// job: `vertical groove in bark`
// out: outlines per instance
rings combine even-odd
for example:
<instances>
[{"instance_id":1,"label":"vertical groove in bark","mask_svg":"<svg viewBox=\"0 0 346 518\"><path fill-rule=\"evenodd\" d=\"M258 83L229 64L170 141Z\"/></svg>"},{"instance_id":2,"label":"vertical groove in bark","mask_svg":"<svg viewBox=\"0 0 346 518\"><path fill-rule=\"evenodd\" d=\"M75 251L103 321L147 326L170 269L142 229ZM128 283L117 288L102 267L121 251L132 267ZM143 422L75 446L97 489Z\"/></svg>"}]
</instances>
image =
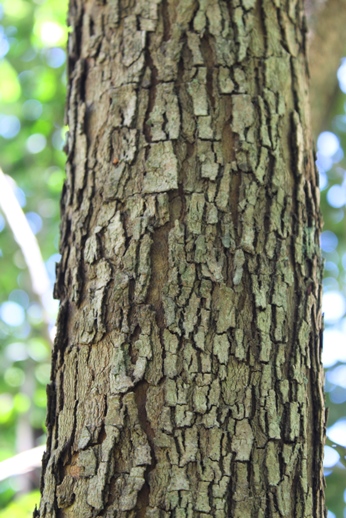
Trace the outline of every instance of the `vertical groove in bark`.
<instances>
[{"instance_id":1,"label":"vertical groove in bark","mask_svg":"<svg viewBox=\"0 0 346 518\"><path fill-rule=\"evenodd\" d=\"M57 293L62 303L54 354L48 420L49 443L44 465L41 506L37 516L44 517L254 517L324 517L322 465L323 411L319 332L321 327L318 189L308 126L304 22L299 1L243 0L231 3L224 0L175 0L119 1L70 0L70 85L67 114L70 129L61 236L62 257L58 272Z\"/></svg>"}]
</instances>

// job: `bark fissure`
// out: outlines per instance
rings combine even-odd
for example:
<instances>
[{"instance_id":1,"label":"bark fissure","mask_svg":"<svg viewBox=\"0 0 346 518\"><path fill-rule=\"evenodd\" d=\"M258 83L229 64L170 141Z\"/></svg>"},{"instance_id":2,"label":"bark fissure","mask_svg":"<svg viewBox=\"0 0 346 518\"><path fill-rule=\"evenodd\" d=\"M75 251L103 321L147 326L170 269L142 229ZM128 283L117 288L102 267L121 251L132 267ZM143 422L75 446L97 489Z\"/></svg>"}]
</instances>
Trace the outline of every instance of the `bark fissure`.
<instances>
[{"instance_id":1,"label":"bark fissure","mask_svg":"<svg viewBox=\"0 0 346 518\"><path fill-rule=\"evenodd\" d=\"M319 214L316 176L307 125L305 40L301 3L246 0L231 4L223 0L160 0L94 3L75 0L78 26L70 42L74 59L68 114L71 131L62 230L62 257L58 289L63 305L68 301L68 315L62 309L53 361L51 392L56 392L57 409L52 405L48 418L49 452L45 461L40 518L117 516L157 518L206 516L315 518L324 516L321 459L323 424L319 338L320 314L320 258L318 248ZM58 489L54 480L56 465L62 477ZM60 449L67 444L66 456Z\"/></svg>"}]
</instances>

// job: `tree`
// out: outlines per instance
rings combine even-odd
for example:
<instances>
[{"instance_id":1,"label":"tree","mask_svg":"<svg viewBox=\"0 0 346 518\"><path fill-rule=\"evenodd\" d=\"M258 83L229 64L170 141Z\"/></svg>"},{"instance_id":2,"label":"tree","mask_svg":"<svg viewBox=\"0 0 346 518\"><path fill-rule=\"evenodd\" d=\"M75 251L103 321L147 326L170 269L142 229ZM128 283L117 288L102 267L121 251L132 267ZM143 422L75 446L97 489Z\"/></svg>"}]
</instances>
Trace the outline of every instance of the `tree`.
<instances>
[{"instance_id":1,"label":"tree","mask_svg":"<svg viewBox=\"0 0 346 518\"><path fill-rule=\"evenodd\" d=\"M49 390L48 443L43 465L41 506L35 517L128 517L249 516L324 517L322 462L324 423L321 361L321 278L319 196L310 135L307 92L306 31L301 2L200 0L154 0L146 2L86 2L75 0L70 3L69 82L68 108L67 177L62 200L61 256L55 293L61 302Z\"/></svg>"}]
</instances>

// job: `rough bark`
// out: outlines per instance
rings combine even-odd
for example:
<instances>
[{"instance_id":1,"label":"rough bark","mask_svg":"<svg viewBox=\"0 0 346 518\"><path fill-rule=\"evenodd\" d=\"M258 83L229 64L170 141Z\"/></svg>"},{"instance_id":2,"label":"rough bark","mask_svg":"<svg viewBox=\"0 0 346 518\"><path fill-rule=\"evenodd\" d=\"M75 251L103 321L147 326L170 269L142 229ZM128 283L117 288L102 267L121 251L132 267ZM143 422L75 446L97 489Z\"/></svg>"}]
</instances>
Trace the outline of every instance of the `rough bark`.
<instances>
[{"instance_id":1,"label":"rough bark","mask_svg":"<svg viewBox=\"0 0 346 518\"><path fill-rule=\"evenodd\" d=\"M324 516L322 461L324 422L320 344L321 261L319 250L319 196L308 122L305 39L305 22L300 1L152 0L89 1L71 0L69 19L73 28L69 44L68 149L67 178L62 201L61 258L56 289L61 302L49 392L48 443L43 469L42 501L36 517L271 517L318 518Z\"/></svg>"}]
</instances>

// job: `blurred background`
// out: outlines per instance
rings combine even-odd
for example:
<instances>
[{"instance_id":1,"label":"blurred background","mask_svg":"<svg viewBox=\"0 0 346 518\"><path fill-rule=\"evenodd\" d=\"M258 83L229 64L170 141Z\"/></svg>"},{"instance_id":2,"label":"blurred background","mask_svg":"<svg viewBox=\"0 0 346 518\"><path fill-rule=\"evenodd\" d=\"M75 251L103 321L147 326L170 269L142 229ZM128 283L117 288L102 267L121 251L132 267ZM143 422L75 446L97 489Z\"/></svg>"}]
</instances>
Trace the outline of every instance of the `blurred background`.
<instances>
[{"instance_id":1,"label":"blurred background","mask_svg":"<svg viewBox=\"0 0 346 518\"><path fill-rule=\"evenodd\" d=\"M66 21L67 0L0 0L0 169L0 230L0 518L30 518L35 504L39 502L39 466L45 441L46 386L50 373L50 352L57 306L51 295L55 276L55 264L58 260L59 199L64 177L64 154L62 150L65 130L63 119L66 87L65 50L67 36ZM329 415L325 453L325 470L327 485L328 518L346 518L346 238L345 217L346 195L346 122L346 58L340 64L337 74L339 87L336 93L328 125L317 139L317 161L320 177L322 209L325 223L321 241L325 264L323 309L325 324L323 358L326 370L326 396Z\"/></svg>"},{"instance_id":2,"label":"blurred background","mask_svg":"<svg viewBox=\"0 0 346 518\"><path fill-rule=\"evenodd\" d=\"M11 183L4 182L4 177L0 172L0 518L31 518L34 506L39 500L39 468L34 469L43 453L35 448L45 443L46 386L50 375L50 345L58 303L52 299L52 290L55 274L55 264L58 260L59 199L64 177L65 156L62 150L65 130L63 124L66 85L65 50L67 35L66 20L67 0L0 0L0 167ZM10 195L14 192L18 204L13 202ZM41 250L35 249L37 241Z\"/></svg>"}]
</instances>

